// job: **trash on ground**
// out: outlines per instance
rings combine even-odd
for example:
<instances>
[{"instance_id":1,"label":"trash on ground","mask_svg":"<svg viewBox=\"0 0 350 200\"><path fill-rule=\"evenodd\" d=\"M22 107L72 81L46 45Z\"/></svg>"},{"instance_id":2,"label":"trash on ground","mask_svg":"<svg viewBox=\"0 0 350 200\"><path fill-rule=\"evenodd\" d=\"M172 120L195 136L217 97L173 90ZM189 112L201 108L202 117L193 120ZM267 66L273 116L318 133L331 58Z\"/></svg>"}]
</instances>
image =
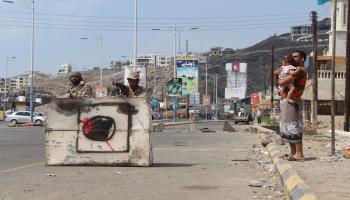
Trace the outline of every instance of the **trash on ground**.
<instances>
[{"instance_id":1,"label":"trash on ground","mask_svg":"<svg viewBox=\"0 0 350 200\"><path fill-rule=\"evenodd\" d=\"M217 132L208 128L202 128L199 130L205 133L213 132Z\"/></svg>"},{"instance_id":2,"label":"trash on ground","mask_svg":"<svg viewBox=\"0 0 350 200\"><path fill-rule=\"evenodd\" d=\"M44 175L47 175L45 176L56 177L56 174L50 173Z\"/></svg>"},{"instance_id":3,"label":"trash on ground","mask_svg":"<svg viewBox=\"0 0 350 200\"><path fill-rule=\"evenodd\" d=\"M262 187L263 186L263 182L261 181L255 180L251 180L253 181L249 181L249 186L254 187Z\"/></svg>"}]
</instances>

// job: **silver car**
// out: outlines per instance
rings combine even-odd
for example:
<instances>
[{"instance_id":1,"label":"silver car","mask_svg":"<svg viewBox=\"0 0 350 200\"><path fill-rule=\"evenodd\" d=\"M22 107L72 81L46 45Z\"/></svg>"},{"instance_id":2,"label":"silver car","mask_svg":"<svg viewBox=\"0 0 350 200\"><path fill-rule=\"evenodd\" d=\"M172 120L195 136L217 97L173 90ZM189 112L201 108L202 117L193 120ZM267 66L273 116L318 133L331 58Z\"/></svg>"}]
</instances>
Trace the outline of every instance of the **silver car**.
<instances>
[{"instance_id":1,"label":"silver car","mask_svg":"<svg viewBox=\"0 0 350 200\"><path fill-rule=\"evenodd\" d=\"M28 111L20 111L12 113L9 115L7 115L5 121L10 122L13 124L24 123L26 123L30 122L30 112ZM33 114L33 122L37 125L42 125L45 123L46 117L44 116L39 116L34 113Z\"/></svg>"}]
</instances>

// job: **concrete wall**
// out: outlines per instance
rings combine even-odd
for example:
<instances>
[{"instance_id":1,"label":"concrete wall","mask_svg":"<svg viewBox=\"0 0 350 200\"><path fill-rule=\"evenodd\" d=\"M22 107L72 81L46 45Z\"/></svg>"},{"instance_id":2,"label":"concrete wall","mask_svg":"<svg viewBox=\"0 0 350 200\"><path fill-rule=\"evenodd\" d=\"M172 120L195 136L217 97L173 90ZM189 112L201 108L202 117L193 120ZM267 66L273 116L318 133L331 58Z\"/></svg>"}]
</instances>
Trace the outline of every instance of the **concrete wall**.
<instances>
[{"instance_id":1,"label":"concrete wall","mask_svg":"<svg viewBox=\"0 0 350 200\"><path fill-rule=\"evenodd\" d=\"M46 129L46 159L47 165L119 165L142 166L150 166L152 163L152 149L150 137L151 128L150 109L147 102L144 98L103 98L101 99L84 99L80 100L70 99L58 99L49 107Z\"/></svg>"}]
</instances>

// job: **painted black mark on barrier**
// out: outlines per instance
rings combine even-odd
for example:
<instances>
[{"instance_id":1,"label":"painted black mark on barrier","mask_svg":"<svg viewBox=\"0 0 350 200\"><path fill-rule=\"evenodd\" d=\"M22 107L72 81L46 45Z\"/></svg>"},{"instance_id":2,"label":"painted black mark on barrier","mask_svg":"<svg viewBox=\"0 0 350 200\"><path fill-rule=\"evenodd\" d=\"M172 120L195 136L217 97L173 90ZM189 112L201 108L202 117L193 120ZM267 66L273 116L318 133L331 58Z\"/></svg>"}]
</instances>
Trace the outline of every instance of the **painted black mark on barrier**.
<instances>
[{"instance_id":1,"label":"painted black mark on barrier","mask_svg":"<svg viewBox=\"0 0 350 200\"><path fill-rule=\"evenodd\" d=\"M116 126L115 122L111 117L99 116L94 116L83 123L83 132L85 136L91 140L96 141L107 141L111 139L114 135L116 130Z\"/></svg>"},{"instance_id":2,"label":"painted black mark on barrier","mask_svg":"<svg viewBox=\"0 0 350 200\"><path fill-rule=\"evenodd\" d=\"M140 111L136 109L135 105L133 105L127 102L121 102L123 103L115 102L91 103L92 102L78 102L77 108L78 112L78 124L82 123L84 122L80 121L82 112L88 112L93 108L95 108L101 106L108 106L115 107L117 112L124 114L128 116L127 127L128 127L127 132L128 136L127 134L126 150L124 151L114 151L112 148L112 151L83 151L78 149L79 144L78 143L78 139L77 137L76 144L77 152L82 153L87 153L85 152L92 153L110 153L129 152L130 150L130 139L133 125L132 116L137 114ZM108 146L110 146L109 142L105 141ZM85 120L83 121L87 121L89 120ZM79 131L78 129L78 133L79 135Z\"/></svg>"}]
</instances>

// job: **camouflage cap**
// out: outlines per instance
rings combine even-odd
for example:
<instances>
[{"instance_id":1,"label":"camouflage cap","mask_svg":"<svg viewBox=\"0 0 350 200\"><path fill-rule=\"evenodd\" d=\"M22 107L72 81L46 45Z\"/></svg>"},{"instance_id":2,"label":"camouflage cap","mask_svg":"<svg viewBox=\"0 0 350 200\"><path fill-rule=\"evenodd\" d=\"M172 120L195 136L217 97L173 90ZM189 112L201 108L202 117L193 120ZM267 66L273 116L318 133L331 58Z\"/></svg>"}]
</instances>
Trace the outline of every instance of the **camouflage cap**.
<instances>
[{"instance_id":1,"label":"camouflage cap","mask_svg":"<svg viewBox=\"0 0 350 200\"><path fill-rule=\"evenodd\" d=\"M74 76L82 77L81 73L77 71L73 72L72 71L69 75L69 79L70 78Z\"/></svg>"},{"instance_id":2,"label":"camouflage cap","mask_svg":"<svg viewBox=\"0 0 350 200\"><path fill-rule=\"evenodd\" d=\"M140 78L140 76L139 72L130 72L128 75L127 79L134 79L135 80Z\"/></svg>"}]
</instances>

